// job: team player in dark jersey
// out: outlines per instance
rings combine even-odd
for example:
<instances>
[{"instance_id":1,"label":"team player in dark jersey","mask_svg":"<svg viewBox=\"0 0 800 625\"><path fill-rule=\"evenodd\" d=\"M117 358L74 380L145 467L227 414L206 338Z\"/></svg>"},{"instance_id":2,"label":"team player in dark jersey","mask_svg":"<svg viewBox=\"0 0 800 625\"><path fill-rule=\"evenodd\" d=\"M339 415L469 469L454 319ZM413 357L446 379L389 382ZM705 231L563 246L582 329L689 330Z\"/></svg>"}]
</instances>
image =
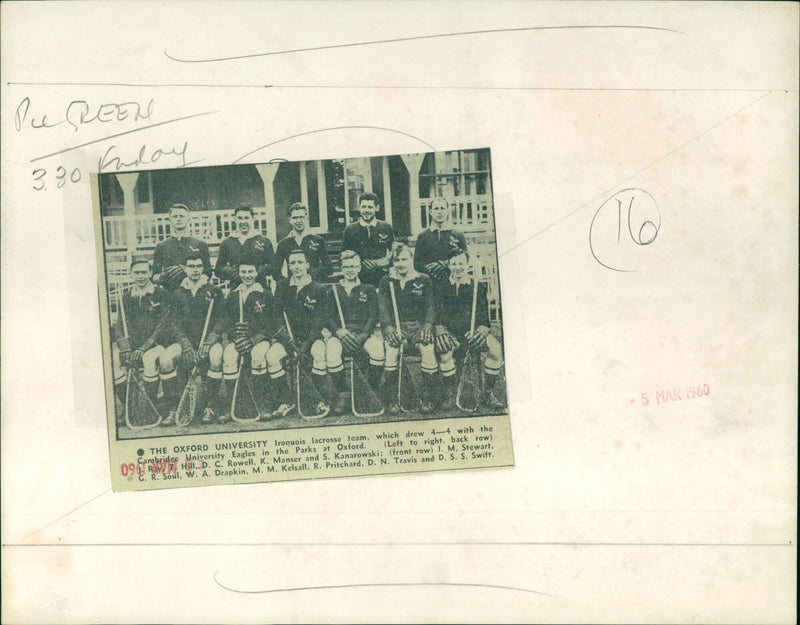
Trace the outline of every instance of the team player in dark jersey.
<instances>
[{"instance_id":1,"label":"team player in dark jersey","mask_svg":"<svg viewBox=\"0 0 800 625\"><path fill-rule=\"evenodd\" d=\"M184 204L176 204L169 208L170 235L167 239L157 244L154 252L152 281L170 291L178 287L186 275L182 268L189 253L199 252L203 261L203 273L211 277L211 265L208 247L206 243L188 235L189 215L189 210Z\"/></svg>"},{"instance_id":2,"label":"team player in dark jersey","mask_svg":"<svg viewBox=\"0 0 800 625\"><path fill-rule=\"evenodd\" d=\"M182 346L182 360L188 374L198 361L204 362L207 358L206 381L208 404L198 407L204 411L203 422L210 423L215 415L224 413L220 395L220 389L222 377L222 359L223 349L221 341L225 318L225 305L223 293L219 288L211 284L208 277L203 272L203 263L200 253L189 253L183 268L187 276L172 296L170 314L179 334L179 342ZM213 301L206 334L201 343L208 311Z\"/></svg>"},{"instance_id":3,"label":"team player in dark jersey","mask_svg":"<svg viewBox=\"0 0 800 625\"><path fill-rule=\"evenodd\" d=\"M448 260L458 251L467 252L466 240L463 233L452 228L450 223L451 215L450 203L443 196L432 199L429 210L431 219L431 225L420 233L415 243L414 265L417 272L429 274L435 287L442 283L446 283L450 275Z\"/></svg>"},{"instance_id":4,"label":"team player in dark jersey","mask_svg":"<svg viewBox=\"0 0 800 625\"><path fill-rule=\"evenodd\" d=\"M293 203L289 209L289 216L292 229L288 235L277 244L277 252L278 262L281 266L281 274L289 278L288 265L288 257L290 252L296 249L302 249L305 253L309 263L309 273L314 281L324 282L332 272L332 268L325 241L322 237L306 232L308 224L308 209L303 203Z\"/></svg>"},{"instance_id":5,"label":"team player in dark jersey","mask_svg":"<svg viewBox=\"0 0 800 625\"><path fill-rule=\"evenodd\" d=\"M351 357L357 357L365 352L369 359L368 382L373 389L377 391L385 362L385 351L382 335L377 327L378 315L378 305L376 289L371 285L362 283L358 278L361 267L361 261L357 254L351 250L345 250L340 255L343 278L333 286L337 292L344 319L344 328L335 301L332 313L332 327L335 337L327 342L326 360L329 364L341 362L342 353Z\"/></svg>"},{"instance_id":6,"label":"team player in dark jersey","mask_svg":"<svg viewBox=\"0 0 800 625\"><path fill-rule=\"evenodd\" d=\"M502 347L498 339L490 333L490 325L486 283L478 282L474 331L470 331L474 286L474 280L469 277L469 256L467 252L458 251L449 259L450 278L438 286L435 296L437 307L436 344L439 367L445 387L446 398L443 409L452 409L455 405L455 383L456 365L454 353L461 357L467 348L483 351L487 354L484 359L485 386L482 400L485 406L498 410L504 406L494 395L493 390L498 379L503 359Z\"/></svg>"},{"instance_id":7,"label":"team player in dark jersey","mask_svg":"<svg viewBox=\"0 0 800 625\"><path fill-rule=\"evenodd\" d=\"M292 410L290 386L282 364L287 352L283 345L275 338L281 329L278 305L270 290L264 287L257 281L258 273L256 260L245 256L240 259L236 272L241 283L229 293L226 303L226 310L228 333L233 340L223 349L222 366L224 380L234 381L242 373L239 369L240 355L243 360L242 367L249 365L253 378L253 389L262 418L273 416L284 416ZM226 421L228 416L222 413L219 420ZM273 405L279 406L275 411L270 411ZM240 300L242 318L240 321Z\"/></svg>"},{"instance_id":8,"label":"team player in dark jersey","mask_svg":"<svg viewBox=\"0 0 800 625\"><path fill-rule=\"evenodd\" d=\"M113 332L117 350L118 363L115 367L115 389L119 400L124 404L125 398L125 386L128 368L141 368L145 389L152 402L156 402L159 383L159 358L164 350L165 335L168 322L168 296L165 290L150 281L151 275L149 262L142 258L134 258L130 266L130 272L133 279L133 285L122 297L122 305L124 309L124 323L122 311L119 309Z\"/></svg>"},{"instance_id":9,"label":"team player in dark jersey","mask_svg":"<svg viewBox=\"0 0 800 625\"><path fill-rule=\"evenodd\" d=\"M392 252L392 271L381 280L378 290L379 317L385 342L385 384L387 406L390 413L397 413L396 396L398 373L399 348L402 343L419 351L422 359L421 365L423 386L421 411L424 415L432 412L435 389L435 375L438 370L433 341L433 326L435 315L431 278L414 270L411 251L405 244L397 244ZM400 324L399 332L396 326L390 284L393 284Z\"/></svg>"},{"instance_id":10,"label":"team player in dark jersey","mask_svg":"<svg viewBox=\"0 0 800 625\"><path fill-rule=\"evenodd\" d=\"M361 193L359 200L359 221L348 226L345 230L342 241L342 250L351 250L356 252L361 259L362 265L360 280L365 283L378 285L380 281L388 272L394 235L392 226L386 222L376 219L379 203L378 197L373 193Z\"/></svg>"},{"instance_id":11,"label":"team player in dark jersey","mask_svg":"<svg viewBox=\"0 0 800 625\"><path fill-rule=\"evenodd\" d=\"M334 338L328 327L331 322L331 297L327 288L312 280L308 270L310 265L302 248L291 251L288 258L288 266L291 277L278 283L275 295L287 317L291 327L293 340L291 347L297 358L299 366L308 367L310 360L312 376L322 389L323 377L329 374L338 394L332 410L339 415L343 412L346 399L343 395L347 390L341 355L341 346L337 358L332 357L336 350L331 351L331 360L327 360L326 345L331 339L338 343L338 339Z\"/></svg>"},{"instance_id":12,"label":"team player in dark jersey","mask_svg":"<svg viewBox=\"0 0 800 625\"><path fill-rule=\"evenodd\" d=\"M279 276L279 268L272 242L266 237L260 234L254 227L254 217L252 207L247 204L242 204L234 209L234 218L236 225L236 233L224 240L220 246L218 255L213 274L221 280L227 280L230 289L234 289L242 282L238 272L238 266L245 257L255 264L257 272L257 281L266 287L271 280Z\"/></svg>"}]
</instances>

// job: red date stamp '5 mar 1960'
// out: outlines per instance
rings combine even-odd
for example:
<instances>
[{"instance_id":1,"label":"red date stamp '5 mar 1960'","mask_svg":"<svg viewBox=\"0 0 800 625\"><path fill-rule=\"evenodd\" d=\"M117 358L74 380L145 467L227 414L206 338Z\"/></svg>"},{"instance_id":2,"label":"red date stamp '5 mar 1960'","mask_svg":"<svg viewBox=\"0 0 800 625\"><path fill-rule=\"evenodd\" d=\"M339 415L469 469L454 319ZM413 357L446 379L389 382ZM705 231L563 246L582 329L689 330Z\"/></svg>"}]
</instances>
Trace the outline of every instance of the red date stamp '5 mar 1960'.
<instances>
[{"instance_id":1,"label":"red date stamp '5 mar 1960'","mask_svg":"<svg viewBox=\"0 0 800 625\"><path fill-rule=\"evenodd\" d=\"M651 404L660 405L679 401L697 399L705 397L710 394L710 388L708 382L703 384L691 385L680 387L674 387L657 390L653 392L642 392L639 399L631 398L628 402L632 404L639 402L641 406L647 406Z\"/></svg>"}]
</instances>

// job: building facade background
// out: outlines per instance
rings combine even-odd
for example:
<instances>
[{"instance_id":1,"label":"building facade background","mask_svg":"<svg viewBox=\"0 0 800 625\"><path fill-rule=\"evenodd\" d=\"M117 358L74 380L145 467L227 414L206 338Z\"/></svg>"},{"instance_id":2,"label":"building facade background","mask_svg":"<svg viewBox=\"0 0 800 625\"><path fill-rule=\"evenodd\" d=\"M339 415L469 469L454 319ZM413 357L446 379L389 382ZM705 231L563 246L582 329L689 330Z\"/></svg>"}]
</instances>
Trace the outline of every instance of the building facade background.
<instances>
[{"instance_id":1,"label":"building facade background","mask_svg":"<svg viewBox=\"0 0 800 625\"><path fill-rule=\"evenodd\" d=\"M128 283L128 266L132 255L151 254L157 243L170 236L168 208L178 202L191 208L190 234L208 243L213 265L220 243L234 232L233 209L242 202L253 205L257 229L275 243L290 232L288 209L294 202L301 202L309 208L309 230L325 237L332 259L337 260L344 228L358 218L357 203L360 192L376 192L381 202L378 218L392 223L397 238L413 246L418 235L429 224L428 208L433 197L443 196L451 200L453 227L464 231L479 278L488 282L492 322L499 325L500 305L489 149L477 149L417 154L225 166L101 174L97 178L110 301L114 315L119 289Z\"/></svg>"}]
</instances>

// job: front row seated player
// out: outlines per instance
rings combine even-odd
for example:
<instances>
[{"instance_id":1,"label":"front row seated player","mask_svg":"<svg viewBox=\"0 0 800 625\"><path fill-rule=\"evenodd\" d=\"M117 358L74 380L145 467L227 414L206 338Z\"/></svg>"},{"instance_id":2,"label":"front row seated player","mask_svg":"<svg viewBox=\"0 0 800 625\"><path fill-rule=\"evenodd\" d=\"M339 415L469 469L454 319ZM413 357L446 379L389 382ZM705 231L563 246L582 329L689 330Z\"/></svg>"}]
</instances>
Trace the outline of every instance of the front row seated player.
<instances>
[{"instance_id":1,"label":"front row seated player","mask_svg":"<svg viewBox=\"0 0 800 625\"><path fill-rule=\"evenodd\" d=\"M119 309L113 333L118 353L119 365L114 367L115 375L114 385L118 398L124 407L125 397L125 385L129 368L142 369L142 379L148 396L155 405L157 399L160 375L165 383L165 392L170 389L168 380L174 377L174 371L163 356L167 342L168 308L168 294L162 287L154 285L150 280L151 275L149 263L146 259L134 258L131 263L130 268L133 284L128 292L123 294L121 299L124 312Z\"/></svg>"},{"instance_id":2,"label":"front row seated player","mask_svg":"<svg viewBox=\"0 0 800 625\"><path fill-rule=\"evenodd\" d=\"M357 358L365 353L369 360L367 380L372 389L377 393L385 362L385 349L382 335L377 327L378 313L377 293L374 286L360 282L359 275L362 265L359 255L351 250L345 250L340 254L342 279L333 286L337 294L342 313L341 317L335 301L331 312L332 330L336 336L326 342L326 361L335 363L343 355ZM344 326L340 317L344 318Z\"/></svg>"},{"instance_id":3,"label":"front row seated player","mask_svg":"<svg viewBox=\"0 0 800 625\"><path fill-rule=\"evenodd\" d=\"M505 405L495 397L493 390L498 379L503 359L501 343L490 332L490 325L486 282L478 282L474 331L470 330L474 288L474 280L469 277L469 256L467 252L457 251L449 260L450 279L438 285L436 295L437 308L436 345L438 363L445 389L445 400L442 409L448 410L455 408L456 381L456 364L454 355L463 356L466 348L487 352L483 362L485 378L482 402L487 408L500 409Z\"/></svg>"},{"instance_id":4,"label":"front row seated player","mask_svg":"<svg viewBox=\"0 0 800 625\"><path fill-rule=\"evenodd\" d=\"M258 271L254 260L246 256L241 258L238 267L238 277L242 283L229 293L226 305L227 328L231 342L227 343L222 353L222 370L224 379L229 381L229 389L233 389L236 380L242 372L239 366L241 357L242 368L249 365L252 376L252 389L262 418L285 416L292 410L290 383L283 366L286 351L283 345L273 337L280 331L278 307L272 293L257 282ZM227 406L217 406L217 412L220 421L228 421ZM277 408L270 412L271 406L276 404ZM242 313L240 320L240 300Z\"/></svg>"},{"instance_id":5,"label":"front row seated player","mask_svg":"<svg viewBox=\"0 0 800 625\"><path fill-rule=\"evenodd\" d=\"M411 250L404 244L397 244L391 252L392 268L387 276L382 278L378 290L379 314L382 331L385 341L385 365L384 398L389 414L396 414L399 408L397 402L399 350L402 344L418 350L421 356L422 390L420 413L427 414L433 412L433 401L436 390L436 375L438 367L435 355L432 329L435 315L431 278L414 270ZM397 329L390 286L393 284L400 325Z\"/></svg>"},{"instance_id":6,"label":"front row seated player","mask_svg":"<svg viewBox=\"0 0 800 625\"><path fill-rule=\"evenodd\" d=\"M306 253L302 248L297 248L289 252L287 259L289 278L279 281L275 293L276 300L287 318L291 328L291 339L287 330L285 336L299 366L306 368L310 365L312 376L319 388L323 388L325 377L329 375L337 394L331 410L336 414L341 414L346 410L347 396L347 385L341 355L342 351L339 339L333 336L329 328L331 317L331 297L328 289L313 280L309 272L309 264Z\"/></svg>"},{"instance_id":7,"label":"front row seated player","mask_svg":"<svg viewBox=\"0 0 800 625\"><path fill-rule=\"evenodd\" d=\"M219 395L222 372L222 347L221 340L225 315L223 293L219 288L211 284L208 276L203 273L204 266L201 254L197 252L189 252L182 268L186 275L172 296L170 313L181 350L181 360L187 376L198 362L203 363L208 359L206 370L206 385L208 392L201 396L208 399L198 408L204 411L203 422L209 422L220 401ZM209 309L210 315L205 338L201 341ZM177 406L178 397L169 409L174 410Z\"/></svg>"}]
</instances>

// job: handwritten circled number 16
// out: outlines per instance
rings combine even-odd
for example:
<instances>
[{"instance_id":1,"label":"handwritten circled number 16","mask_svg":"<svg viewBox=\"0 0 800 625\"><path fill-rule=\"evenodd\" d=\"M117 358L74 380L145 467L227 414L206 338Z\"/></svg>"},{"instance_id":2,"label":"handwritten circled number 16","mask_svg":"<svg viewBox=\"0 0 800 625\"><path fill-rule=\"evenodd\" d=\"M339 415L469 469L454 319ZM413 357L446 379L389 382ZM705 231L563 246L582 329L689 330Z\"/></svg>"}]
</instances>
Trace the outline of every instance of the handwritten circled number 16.
<instances>
[{"instance_id":1,"label":"handwritten circled number 16","mask_svg":"<svg viewBox=\"0 0 800 625\"><path fill-rule=\"evenodd\" d=\"M661 225L661 217L659 208L654 198L647 191L637 188L629 188L618 192L606 200L598 209L592 219L589 235L590 250L595 260L601 265L611 270L623 272L637 271L641 260L642 249L654 243L657 239Z\"/></svg>"}]
</instances>

